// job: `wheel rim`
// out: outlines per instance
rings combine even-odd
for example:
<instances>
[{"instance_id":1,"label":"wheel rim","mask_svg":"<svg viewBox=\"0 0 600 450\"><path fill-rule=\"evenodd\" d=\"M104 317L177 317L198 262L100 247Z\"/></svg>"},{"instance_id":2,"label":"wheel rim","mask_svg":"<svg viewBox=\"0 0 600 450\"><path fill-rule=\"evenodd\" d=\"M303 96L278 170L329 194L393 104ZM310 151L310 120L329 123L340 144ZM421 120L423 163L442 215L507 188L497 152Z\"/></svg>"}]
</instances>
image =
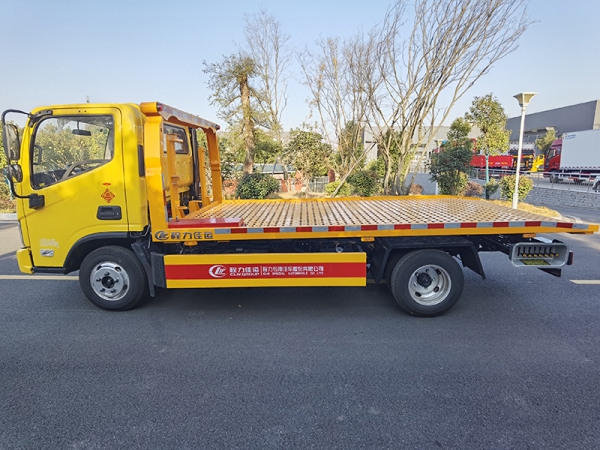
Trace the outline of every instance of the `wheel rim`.
<instances>
[{"instance_id":1,"label":"wheel rim","mask_svg":"<svg viewBox=\"0 0 600 450\"><path fill-rule=\"evenodd\" d=\"M110 262L103 262L96 265L92 271L90 277L90 284L95 293L101 298L108 301L117 301L123 298L128 292L130 284L128 275L121 265Z\"/></svg>"},{"instance_id":2,"label":"wheel rim","mask_svg":"<svg viewBox=\"0 0 600 450\"><path fill-rule=\"evenodd\" d=\"M413 300L418 303L425 306L433 306L439 304L447 297L450 292L452 284L450 275L445 269L437 265L425 265L414 271L409 280L408 289Z\"/></svg>"}]
</instances>

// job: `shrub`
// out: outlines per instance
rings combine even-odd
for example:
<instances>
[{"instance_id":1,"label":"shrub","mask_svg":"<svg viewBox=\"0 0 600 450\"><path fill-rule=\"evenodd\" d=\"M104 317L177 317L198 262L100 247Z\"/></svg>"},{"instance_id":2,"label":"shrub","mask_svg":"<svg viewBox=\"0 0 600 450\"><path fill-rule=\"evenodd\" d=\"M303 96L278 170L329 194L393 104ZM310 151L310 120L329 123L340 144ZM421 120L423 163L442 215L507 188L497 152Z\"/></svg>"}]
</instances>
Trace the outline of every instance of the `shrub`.
<instances>
[{"instance_id":1,"label":"shrub","mask_svg":"<svg viewBox=\"0 0 600 450\"><path fill-rule=\"evenodd\" d=\"M472 156L471 143L469 140L462 140L459 142L446 147L440 153L432 153L429 168L431 175L431 180L437 182L440 194L455 195L461 195L466 188L468 180L467 172L470 172L470 164Z\"/></svg>"},{"instance_id":2,"label":"shrub","mask_svg":"<svg viewBox=\"0 0 600 450\"><path fill-rule=\"evenodd\" d=\"M330 195L331 196L335 191L339 185L341 181L333 181L335 182L328 183L325 188L326 193ZM344 184L339 191L337 195L342 197L349 196L350 194L350 186L346 183L344 183Z\"/></svg>"},{"instance_id":3,"label":"shrub","mask_svg":"<svg viewBox=\"0 0 600 450\"><path fill-rule=\"evenodd\" d=\"M437 176L437 180L440 194L447 195L459 195L465 191L468 181L468 175L463 172L458 172L453 171L441 173Z\"/></svg>"},{"instance_id":4,"label":"shrub","mask_svg":"<svg viewBox=\"0 0 600 450\"><path fill-rule=\"evenodd\" d=\"M239 182L236 188L236 197L243 199L265 199L271 194L279 191L280 186L280 182L269 174L261 173L253 173L251 174L245 174Z\"/></svg>"},{"instance_id":5,"label":"shrub","mask_svg":"<svg viewBox=\"0 0 600 450\"><path fill-rule=\"evenodd\" d=\"M516 175L511 175L505 177L501 180L499 185L500 189L501 197L508 201L512 201L513 199ZM524 176L519 177L518 195L520 201L524 200L532 189L533 187L533 181L531 178Z\"/></svg>"},{"instance_id":6,"label":"shrub","mask_svg":"<svg viewBox=\"0 0 600 450\"><path fill-rule=\"evenodd\" d=\"M490 179L486 184L484 188L485 190L486 195L486 199L489 199L492 195L496 193L499 187L499 185L494 179Z\"/></svg>"},{"instance_id":7,"label":"shrub","mask_svg":"<svg viewBox=\"0 0 600 450\"><path fill-rule=\"evenodd\" d=\"M10 190L4 179L0 170L0 212L5 211L14 212L16 209L16 202L10 199Z\"/></svg>"},{"instance_id":8,"label":"shrub","mask_svg":"<svg viewBox=\"0 0 600 450\"><path fill-rule=\"evenodd\" d=\"M409 191L409 195L422 195L424 190L424 189L421 185L412 183L410 186Z\"/></svg>"},{"instance_id":9,"label":"shrub","mask_svg":"<svg viewBox=\"0 0 600 450\"><path fill-rule=\"evenodd\" d=\"M384 160L382 159L378 159L371 161L367 166L366 170L374 173L375 178L380 182L384 179L386 169Z\"/></svg>"},{"instance_id":10,"label":"shrub","mask_svg":"<svg viewBox=\"0 0 600 450\"><path fill-rule=\"evenodd\" d=\"M376 173L372 171L366 170L360 170L348 176L347 182L350 184L352 192L360 196L364 197L368 197L372 195L377 192L378 186L376 178Z\"/></svg>"},{"instance_id":11,"label":"shrub","mask_svg":"<svg viewBox=\"0 0 600 450\"><path fill-rule=\"evenodd\" d=\"M464 196L471 197L480 197L483 195L484 189L479 183L469 181L463 194Z\"/></svg>"}]
</instances>

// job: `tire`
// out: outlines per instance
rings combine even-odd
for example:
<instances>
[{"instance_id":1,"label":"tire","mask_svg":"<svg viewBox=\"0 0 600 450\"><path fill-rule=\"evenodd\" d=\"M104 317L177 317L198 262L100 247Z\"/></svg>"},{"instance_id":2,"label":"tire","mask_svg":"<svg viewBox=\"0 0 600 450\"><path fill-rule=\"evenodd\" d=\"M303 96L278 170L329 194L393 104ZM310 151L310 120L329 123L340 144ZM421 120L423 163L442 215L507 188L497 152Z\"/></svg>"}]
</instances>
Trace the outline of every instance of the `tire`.
<instances>
[{"instance_id":1,"label":"tire","mask_svg":"<svg viewBox=\"0 0 600 450\"><path fill-rule=\"evenodd\" d=\"M95 305L106 310L123 311L131 309L139 305L148 295L148 283L145 271L141 263L132 251L116 246L106 246L95 250L86 257L80 267L79 280L81 288L88 299Z\"/></svg>"},{"instance_id":2,"label":"tire","mask_svg":"<svg viewBox=\"0 0 600 450\"><path fill-rule=\"evenodd\" d=\"M397 262L391 273L391 291L398 305L406 312L415 316L428 317L439 315L451 309L459 299L462 293L464 284L464 275L460 266L454 258L442 250L418 250L407 254Z\"/></svg>"},{"instance_id":3,"label":"tire","mask_svg":"<svg viewBox=\"0 0 600 450\"><path fill-rule=\"evenodd\" d=\"M403 256L401 253L394 253L394 254L390 256L386 265L385 274L386 283L391 293L392 291L391 283L392 273L394 268L398 262Z\"/></svg>"}]
</instances>

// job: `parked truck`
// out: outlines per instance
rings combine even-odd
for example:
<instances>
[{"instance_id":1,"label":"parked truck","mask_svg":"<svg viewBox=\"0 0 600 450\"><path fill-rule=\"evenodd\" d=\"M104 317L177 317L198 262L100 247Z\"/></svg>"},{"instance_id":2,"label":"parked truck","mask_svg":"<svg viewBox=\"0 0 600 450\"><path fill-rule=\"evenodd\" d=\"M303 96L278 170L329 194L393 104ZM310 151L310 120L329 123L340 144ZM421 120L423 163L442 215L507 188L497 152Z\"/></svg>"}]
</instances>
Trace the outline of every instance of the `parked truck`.
<instances>
[{"instance_id":1,"label":"parked truck","mask_svg":"<svg viewBox=\"0 0 600 450\"><path fill-rule=\"evenodd\" d=\"M507 171L513 170L513 157L509 155L495 155L488 157L488 165L489 169ZM479 154L473 154L471 161L471 167L479 169L486 169L486 160L485 155Z\"/></svg>"},{"instance_id":2,"label":"parked truck","mask_svg":"<svg viewBox=\"0 0 600 450\"><path fill-rule=\"evenodd\" d=\"M506 154L494 155L488 157L488 166L494 176L501 176L507 173L514 173L516 170L518 155L518 148L515 146L511 146ZM536 155L534 144L523 144L521 155L521 160L520 171L527 172L536 172L543 167L543 155ZM478 169L485 169L486 165L485 155L477 154L476 141L477 140L473 139L474 144L473 147L474 154L471 160L471 166Z\"/></svg>"},{"instance_id":3,"label":"parked truck","mask_svg":"<svg viewBox=\"0 0 600 450\"><path fill-rule=\"evenodd\" d=\"M549 177L552 182L557 182L570 180L576 183L581 183L587 181L593 181L596 177L600 177L600 130L587 130L564 134L560 139L555 140L546 153L544 168L544 176Z\"/></svg>"},{"instance_id":4,"label":"parked truck","mask_svg":"<svg viewBox=\"0 0 600 450\"><path fill-rule=\"evenodd\" d=\"M67 274L78 270L81 290L92 303L107 310L129 310L162 288L237 288L283 286L365 286L368 279L387 284L399 306L412 315L433 316L449 310L461 296L464 282L462 266L485 278L480 252L503 252L516 267L537 268L559 277L563 266L572 263L572 252L558 240L539 237L538 233L594 233L598 225L562 221L507 208L482 200L446 196L251 200L223 200L216 124L161 103L149 102L138 104L77 104L40 107L29 113L9 109L2 114L3 136L12 191L17 199L17 216L24 246L16 252L21 272ZM24 114L27 119L23 132L5 118L10 114Z\"/></svg>"},{"instance_id":5,"label":"parked truck","mask_svg":"<svg viewBox=\"0 0 600 450\"><path fill-rule=\"evenodd\" d=\"M521 152L521 159L520 170L525 172L529 172L533 171L534 166L534 162L536 159L536 155L535 151L534 144L523 144ZM513 160L511 165L513 170L516 170L517 163L518 157L518 146L510 146L508 153L512 158Z\"/></svg>"}]
</instances>

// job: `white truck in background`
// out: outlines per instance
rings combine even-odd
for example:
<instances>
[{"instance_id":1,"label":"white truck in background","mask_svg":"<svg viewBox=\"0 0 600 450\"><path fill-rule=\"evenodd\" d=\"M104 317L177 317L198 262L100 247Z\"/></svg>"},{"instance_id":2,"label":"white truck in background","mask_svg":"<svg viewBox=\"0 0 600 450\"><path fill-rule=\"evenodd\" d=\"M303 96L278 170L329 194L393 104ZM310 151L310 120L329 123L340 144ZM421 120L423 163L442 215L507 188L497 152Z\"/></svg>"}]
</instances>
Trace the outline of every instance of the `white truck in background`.
<instances>
[{"instance_id":1,"label":"white truck in background","mask_svg":"<svg viewBox=\"0 0 600 450\"><path fill-rule=\"evenodd\" d=\"M552 182L556 182L572 180L576 183L580 183L600 179L600 129L565 133L560 140L558 138L546 152L544 169L545 175L549 177Z\"/></svg>"}]
</instances>

